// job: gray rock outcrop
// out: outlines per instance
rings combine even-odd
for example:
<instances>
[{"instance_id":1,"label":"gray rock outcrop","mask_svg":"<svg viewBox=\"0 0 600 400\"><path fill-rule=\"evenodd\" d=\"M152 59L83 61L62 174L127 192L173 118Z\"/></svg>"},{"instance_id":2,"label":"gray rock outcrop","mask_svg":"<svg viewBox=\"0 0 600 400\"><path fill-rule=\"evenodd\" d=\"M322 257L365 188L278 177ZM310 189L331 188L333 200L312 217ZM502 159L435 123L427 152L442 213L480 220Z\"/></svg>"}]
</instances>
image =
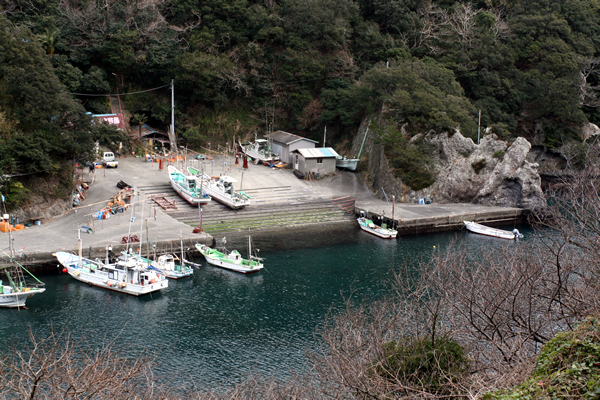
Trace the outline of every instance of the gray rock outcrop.
<instances>
[{"instance_id":1,"label":"gray rock outcrop","mask_svg":"<svg viewBox=\"0 0 600 400\"><path fill-rule=\"evenodd\" d=\"M422 139L433 146L435 150L430 156L434 161L436 176L434 184L424 190L414 191L407 187L400 179L395 177L385 157L382 145L378 144L374 136L370 131L363 150L368 155L360 162L367 163L368 178L373 190L381 197L384 191L389 196L394 194L399 202L417 203L419 199L429 199L433 202L446 203L471 202L484 205L511 207L518 207L530 210L545 206L545 200L541 187L541 179L537 169L538 165L527 160L531 145L525 138L519 138L509 144L492 134L488 134L481 139L479 145L475 144L472 139L464 137L459 131L448 134L427 133L415 136L412 140ZM363 124L353 144L353 148L361 143L367 124Z\"/></svg>"}]
</instances>

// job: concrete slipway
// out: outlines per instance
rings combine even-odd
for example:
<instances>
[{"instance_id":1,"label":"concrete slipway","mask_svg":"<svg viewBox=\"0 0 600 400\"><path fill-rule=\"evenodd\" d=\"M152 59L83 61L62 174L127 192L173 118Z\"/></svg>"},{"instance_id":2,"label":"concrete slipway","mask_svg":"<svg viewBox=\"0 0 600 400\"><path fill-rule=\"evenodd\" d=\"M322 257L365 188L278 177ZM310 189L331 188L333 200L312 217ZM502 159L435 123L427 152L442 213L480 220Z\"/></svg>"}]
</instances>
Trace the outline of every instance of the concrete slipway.
<instances>
[{"instance_id":1,"label":"concrete slipway","mask_svg":"<svg viewBox=\"0 0 600 400\"><path fill-rule=\"evenodd\" d=\"M214 244L213 235L245 235L250 231L285 229L289 230L344 224L350 229L359 229L354 216L361 211L391 218L391 207L386 200L377 199L367 188L357 173L340 170L333 176L317 181L300 180L288 169L277 169L250 163L246 170L232 157L217 156L203 161L192 159L174 161L180 169L183 163L204 169L210 175L226 174L236 179L235 190L242 190L252 196L251 205L242 210L231 210L215 202L203 207L201 216L198 208L190 206L171 189L164 163L146 162L141 158L121 158L117 169L97 169L92 172L85 171L82 178L90 184L83 202L66 214L12 233L14 247L22 257L18 260L27 265L56 262L51 253L60 250L77 252L79 234L83 240L83 252L86 257L103 257L109 245L115 253L125 248L121 238L131 233L142 237L142 241L131 245L137 250L141 243L143 253L152 252L152 244L158 252L177 251L182 237L186 248L192 248L195 243ZM421 205L396 203L394 218L402 235L463 228L462 220L473 220L483 222L513 222L522 215L522 210L515 208L487 207L469 204L437 204ZM126 211L100 220L93 218L93 214L106 206L110 199L121 190L115 185L122 180L133 187L132 203ZM161 196L175 204L177 208L163 209L151 198ZM205 233L193 233L193 228L201 224ZM0 241L9 242L8 233L0 233ZM91 227L94 233L82 232L81 226ZM0 264L7 262L3 254Z\"/></svg>"}]
</instances>

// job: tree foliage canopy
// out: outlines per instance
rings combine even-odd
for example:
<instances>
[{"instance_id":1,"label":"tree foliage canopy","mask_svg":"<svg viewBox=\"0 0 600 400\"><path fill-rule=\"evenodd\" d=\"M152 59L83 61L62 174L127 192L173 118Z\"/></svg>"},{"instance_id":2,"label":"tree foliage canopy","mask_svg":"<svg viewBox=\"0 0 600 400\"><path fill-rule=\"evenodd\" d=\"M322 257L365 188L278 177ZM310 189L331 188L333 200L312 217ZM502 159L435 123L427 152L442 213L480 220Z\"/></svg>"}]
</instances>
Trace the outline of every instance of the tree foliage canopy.
<instances>
[{"instance_id":1,"label":"tree foliage canopy","mask_svg":"<svg viewBox=\"0 0 600 400\"><path fill-rule=\"evenodd\" d=\"M317 139L326 124L332 143L349 140L367 114L384 110L392 123L410 135L430 130L439 133L459 128L465 136L473 136L480 109L483 124L508 139L520 136L552 148L579 138L580 128L587 122L600 123L600 6L595 0L473 1L433 0L426 2L410 0L204 0L197 2L186 0L117 0L109 3L93 0L87 2L0 0L1 33L0 103L14 135L43 131L51 147L61 130L77 130L56 123L61 116L81 113L81 104L90 112L106 112L107 103L99 99L79 96L80 104L64 92L91 94L134 92L160 86L175 80L178 126L212 142L232 140L227 132L201 131L198 123L217 112L224 119L243 119L242 133L261 130L265 103L276 105L275 123L280 129ZM134 113L144 109L151 122L166 130L170 99L163 92L123 98Z\"/></svg>"}]
</instances>

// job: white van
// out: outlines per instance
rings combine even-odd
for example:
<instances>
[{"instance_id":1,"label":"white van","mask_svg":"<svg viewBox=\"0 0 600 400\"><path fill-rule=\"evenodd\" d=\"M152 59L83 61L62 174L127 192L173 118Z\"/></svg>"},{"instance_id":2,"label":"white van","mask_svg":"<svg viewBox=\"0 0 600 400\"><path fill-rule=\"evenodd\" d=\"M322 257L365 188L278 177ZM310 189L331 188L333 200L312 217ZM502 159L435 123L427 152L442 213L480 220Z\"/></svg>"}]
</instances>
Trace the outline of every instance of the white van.
<instances>
[{"instance_id":1,"label":"white van","mask_svg":"<svg viewBox=\"0 0 600 400\"><path fill-rule=\"evenodd\" d=\"M113 152L104 152L103 155L103 159L102 161L105 168L114 167L112 168L117 168L118 166L118 162L115 157Z\"/></svg>"}]
</instances>

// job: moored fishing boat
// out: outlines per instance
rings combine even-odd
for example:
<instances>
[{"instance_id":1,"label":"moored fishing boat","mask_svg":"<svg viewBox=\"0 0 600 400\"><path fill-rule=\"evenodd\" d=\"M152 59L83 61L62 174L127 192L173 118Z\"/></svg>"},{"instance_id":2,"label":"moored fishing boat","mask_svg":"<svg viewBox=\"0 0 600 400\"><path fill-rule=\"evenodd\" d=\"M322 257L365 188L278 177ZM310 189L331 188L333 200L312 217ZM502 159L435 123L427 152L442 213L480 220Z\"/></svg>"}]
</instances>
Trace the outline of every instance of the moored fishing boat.
<instances>
[{"instance_id":1,"label":"moored fishing boat","mask_svg":"<svg viewBox=\"0 0 600 400\"><path fill-rule=\"evenodd\" d=\"M472 221L463 221L464 224L468 231L479 234L493 237L511 240L522 238L524 236L516 229L509 231L498 229L476 223Z\"/></svg>"},{"instance_id":2,"label":"moored fishing boat","mask_svg":"<svg viewBox=\"0 0 600 400\"><path fill-rule=\"evenodd\" d=\"M376 224L371 220L365 217L365 211L361 211L361 216L357 220L359 226L362 230L366 232L385 239L392 239L397 237L398 231L392 228L388 228L384 223L380 226ZM394 218L395 202L395 196L392 196L392 219L391 217L392 224L395 220Z\"/></svg>"},{"instance_id":3,"label":"moored fishing boat","mask_svg":"<svg viewBox=\"0 0 600 400\"><path fill-rule=\"evenodd\" d=\"M161 290L168 287L168 281L165 275L144 265L144 261L128 255L120 256L117 263L112 264L104 263L98 260L92 260L73 254L65 252L56 252L54 255L69 275L79 281L105 289L136 296L140 296Z\"/></svg>"},{"instance_id":4,"label":"moored fishing boat","mask_svg":"<svg viewBox=\"0 0 600 400\"><path fill-rule=\"evenodd\" d=\"M16 308L17 307L25 308L27 299L33 295L42 293L46 290L43 283L34 276L20 264L13 260L14 265L5 267L3 272L5 273L8 284L4 284L2 280L0 280L0 307ZM28 282L25 278L23 271L27 272L36 282Z\"/></svg>"},{"instance_id":5,"label":"moored fishing boat","mask_svg":"<svg viewBox=\"0 0 600 400\"><path fill-rule=\"evenodd\" d=\"M215 200L233 209L239 209L244 207L250 205L250 197L242 192L236 192L233 187L233 185L237 180L229 176L224 175L217 177L211 177L195 168L191 167L187 167L187 170L190 176L193 176L207 194L209 195Z\"/></svg>"},{"instance_id":6,"label":"moored fishing boat","mask_svg":"<svg viewBox=\"0 0 600 400\"><path fill-rule=\"evenodd\" d=\"M11 229L8 230L9 244L9 254L2 250L3 253L9 258L10 262L8 266L1 268L6 277L7 285L0 279L0 307L15 308L25 308L27 298L32 297L33 295L42 293L46 290L45 285L22 265L14 259L14 250ZM9 220L9 214L2 215L2 220ZM28 277L27 279L23 271L27 273Z\"/></svg>"},{"instance_id":7,"label":"moored fishing boat","mask_svg":"<svg viewBox=\"0 0 600 400\"><path fill-rule=\"evenodd\" d=\"M184 259L180 258L176 261L175 256L171 254L166 254L158 257L156 261L151 264L165 273L166 277L173 279L179 279L187 277L193 275L193 268L186 264Z\"/></svg>"},{"instance_id":8,"label":"moored fishing boat","mask_svg":"<svg viewBox=\"0 0 600 400\"><path fill-rule=\"evenodd\" d=\"M203 244L196 244L197 249L205 258L209 264L237 272L247 274L257 272L265 266L262 264L263 259L252 255L252 245L251 238L248 236L248 259L242 258L241 254L236 250L222 252L216 249L211 248Z\"/></svg>"},{"instance_id":9,"label":"moored fishing boat","mask_svg":"<svg viewBox=\"0 0 600 400\"><path fill-rule=\"evenodd\" d=\"M201 187L197 183L196 179L193 177L184 175L180 170L170 164L168 167L169 178L172 186L175 191L189 203L195 206L201 204L205 204L211 201L211 197L203 191Z\"/></svg>"},{"instance_id":10,"label":"moored fishing boat","mask_svg":"<svg viewBox=\"0 0 600 400\"><path fill-rule=\"evenodd\" d=\"M372 234L381 238L390 239L396 238L398 233L397 230L387 228L386 226L381 226L377 225L371 220L364 217L359 217L357 220L361 229L366 232Z\"/></svg>"}]
</instances>

